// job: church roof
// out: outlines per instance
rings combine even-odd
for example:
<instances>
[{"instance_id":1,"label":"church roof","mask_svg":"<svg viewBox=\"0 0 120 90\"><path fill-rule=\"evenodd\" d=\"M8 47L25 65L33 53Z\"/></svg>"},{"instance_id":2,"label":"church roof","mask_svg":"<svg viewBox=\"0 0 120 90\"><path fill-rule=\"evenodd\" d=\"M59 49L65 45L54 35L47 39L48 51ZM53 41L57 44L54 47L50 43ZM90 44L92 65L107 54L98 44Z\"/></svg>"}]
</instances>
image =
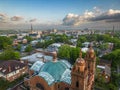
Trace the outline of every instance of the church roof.
<instances>
[{"instance_id":1,"label":"church roof","mask_svg":"<svg viewBox=\"0 0 120 90\"><path fill-rule=\"evenodd\" d=\"M41 70L40 69L44 63L41 61L37 61L31 66L33 67L29 68L37 73Z\"/></svg>"},{"instance_id":2,"label":"church roof","mask_svg":"<svg viewBox=\"0 0 120 90\"><path fill-rule=\"evenodd\" d=\"M56 82L65 82L69 84L71 84L71 73L70 75L71 71L71 69L70 71L71 66L68 62L63 60L61 60L54 62L52 61L48 62L44 64L45 63L38 62L34 63L32 67L30 68L33 70L37 72L38 72L38 76L39 76L45 79L45 80L48 84L49 85L50 85Z\"/></svg>"}]
</instances>

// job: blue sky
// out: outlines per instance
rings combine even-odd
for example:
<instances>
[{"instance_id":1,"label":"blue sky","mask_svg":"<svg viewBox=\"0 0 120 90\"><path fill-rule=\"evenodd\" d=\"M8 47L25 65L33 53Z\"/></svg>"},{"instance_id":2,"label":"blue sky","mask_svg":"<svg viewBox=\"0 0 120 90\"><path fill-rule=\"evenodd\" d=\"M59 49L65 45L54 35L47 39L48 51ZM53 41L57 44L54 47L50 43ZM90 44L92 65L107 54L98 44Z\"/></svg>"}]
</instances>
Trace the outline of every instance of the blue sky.
<instances>
[{"instance_id":1,"label":"blue sky","mask_svg":"<svg viewBox=\"0 0 120 90\"><path fill-rule=\"evenodd\" d=\"M95 7L100 9L100 10L105 12L106 11L110 9L116 10L120 10L120 0L0 0L0 13L8 14L6 15L10 17L8 18L15 16L22 16L26 21L32 19L38 19L40 23L47 24L48 22L52 24L53 23L62 23L63 19L67 17L65 16L68 15L70 13L79 15L83 15L85 12L86 11L93 11L94 6Z\"/></svg>"}]
</instances>

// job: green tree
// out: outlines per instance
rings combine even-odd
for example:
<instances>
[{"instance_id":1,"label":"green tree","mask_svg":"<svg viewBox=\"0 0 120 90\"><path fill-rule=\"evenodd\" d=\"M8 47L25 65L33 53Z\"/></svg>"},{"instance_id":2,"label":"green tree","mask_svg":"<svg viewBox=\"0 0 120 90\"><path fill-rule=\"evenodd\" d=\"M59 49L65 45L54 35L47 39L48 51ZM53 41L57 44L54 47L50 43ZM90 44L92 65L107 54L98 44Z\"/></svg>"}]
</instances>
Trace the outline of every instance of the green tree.
<instances>
[{"instance_id":1,"label":"green tree","mask_svg":"<svg viewBox=\"0 0 120 90\"><path fill-rule=\"evenodd\" d=\"M60 47L58 53L58 57L61 58L69 60L71 63L74 63L75 61L79 56L79 54L80 48L76 47L78 48L71 47L68 45L64 45Z\"/></svg>"},{"instance_id":2,"label":"green tree","mask_svg":"<svg viewBox=\"0 0 120 90\"><path fill-rule=\"evenodd\" d=\"M16 51L14 51L14 49L10 46L6 47L6 48L0 55L0 60L6 60L19 59L20 57L20 53Z\"/></svg>"},{"instance_id":3,"label":"green tree","mask_svg":"<svg viewBox=\"0 0 120 90\"><path fill-rule=\"evenodd\" d=\"M11 38L3 36L0 36L0 49L4 49L4 48L8 46L6 45L11 45L12 43L12 42Z\"/></svg>"},{"instance_id":4,"label":"green tree","mask_svg":"<svg viewBox=\"0 0 120 90\"><path fill-rule=\"evenodd\" d=\"M22 46L19 44L18 44L16 48L15 49L15 50L20 51Z\"/></svg>"},{"instance_id":5,"label":"green tree","mask_svg":"<svg viewBox=\"0 0 120 90\"><path fill-rule=\"evenodd\" d=\"M44 42L39 42L34 46L37 48L45 48L45 46Z\"/></svg>"},{"instance_id":6,"label":"green tree","mask_svg":"<svg viewBox=\"0 0 120 90\"><path fill-rule=\"evenodd\" d=\"M29 45L25 48L25 52L31 52L33 49L31 45Z\"/></svg>"},{"instance_id":7,"label":"green tree","mask_svg":"<svg viewBox=\"0 0 120 90\"><path fill-rule=\"evenodd\" d=\"M28 42L30 42L34 39L33 38L29 36L26 36L23 38L27 39Z\"/></svg>"},{"instance_id":8,"label":"green tree","mask_svg":"<svg viewBox=\"0 0 120 90\"><path fill-rule=\"evenodd\" d=\"M112 72L111 75L111 82L117 87L118 87L120 79L120 74L119 73L120 69L119 71L120 67L120 49L118 49L108 54L103 56L102 58L110 60L112 60L112 64L111 71Z\"/></svg>"}]
</instances>

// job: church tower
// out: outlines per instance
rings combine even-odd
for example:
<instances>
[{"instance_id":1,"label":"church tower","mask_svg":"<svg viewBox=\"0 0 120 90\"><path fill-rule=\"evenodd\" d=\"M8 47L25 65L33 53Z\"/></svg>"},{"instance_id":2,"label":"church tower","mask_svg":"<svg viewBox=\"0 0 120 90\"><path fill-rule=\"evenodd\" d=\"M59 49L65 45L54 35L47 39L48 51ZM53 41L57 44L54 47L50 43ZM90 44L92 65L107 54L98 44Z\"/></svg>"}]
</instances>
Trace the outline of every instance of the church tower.
<instances>
[{"instance_id":1,"label":"church tower","mask_svg":"<svg viewBox=\"0 0 120 90\"><path fill-rule=\"evenodd\" d=\"M90 45L85 58L86 62L86 67L88 70L88 76L87 87L88 89L86 90L93 90L94 81L95 71L96 62L96 58L94 50L91 45Z\"/></svg>"},{"instance_id":2,"label":"church tower","mask_svg":"<svg viewBox=\"0 0 120 90\"><path fill-rule=\"evenodd\" d=\"M88 69L89 73L93 73L94 75L95 71L96 58L94 50L91 45L90 45L85 58L86 62L86 65Z\"/></svg>"},{"instance_id":3,"label":"church tower","mask_svg":"<svg viewBox=\"0 0 120 90\"><path fill-rule=\"evenodd\" d=\"M92 47L90 46L87 52L85 59L82 58L82 52L80 52L79 59L78 57L72 69L71 74L71 90L93 90L94 82L95 67L96 62L96 58L95 53Z\"/></svg>"},{"instance_id":4,"label":"church tower","mask_svg":"<svg viewBox=\"0 0 120 90\"><path fill-rule=\"evenodd\" d=\"M86 86L87 84L87 77L88 73L87 69L85 65L86 65L85 61L82 57L82 53L81 51L78 59L77 57L77 59L74 66L73 66L71 74L71 90L87 90Z\"/></svg>"}]
</instances>

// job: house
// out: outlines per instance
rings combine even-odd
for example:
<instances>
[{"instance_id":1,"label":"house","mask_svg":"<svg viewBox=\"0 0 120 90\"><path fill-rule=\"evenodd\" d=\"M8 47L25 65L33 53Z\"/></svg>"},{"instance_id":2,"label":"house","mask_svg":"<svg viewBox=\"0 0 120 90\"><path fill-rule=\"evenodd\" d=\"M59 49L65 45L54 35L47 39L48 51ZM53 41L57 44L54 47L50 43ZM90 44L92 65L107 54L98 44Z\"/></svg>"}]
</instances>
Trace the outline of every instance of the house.
<instances>
[{"instance_id":1,"label":"house","mask_svg":"<svg viewBox=\"0 0 120 90\"><path fill-rule=\"evenodd\" d=\"M62 43L54 43L52 44L47 47L47 51L51 52L56 51L58 51L59 47L61 47Z\"/></svg>"},{"instance_id":2,"label":"house","mask_svg":"<svg viewBox=\"0 0 120 90\"><path fill-rule=\"evenodd\" d=\"M45 53L38 52L36 53L35 53L31 55L20 58L21 61L25 63L28 62L30 64L35 63L33 62L40 61L47 62L52 60L52 56L48 55L43 54Z\"/></svg>"},{"instance_id":3,"label":"house","mask_svg":"<svg viewBox=\"0 0 120 90\"><path fill-rule=\"evenodd\" d=\"M28 69L26 64L22 63L19 61L14 60L11 60L7 61L3 61L0 65L0 77L4 78L6 80L11 81L9 82L13 81L22 75L25 75L23 74L27 73Z\"/></svg>"},{"instance_id":4,"label":"house","mask_svg":"<svg viewBox=\"0 0 120 90\"><path fill-rule=\"evenodd\" d=\"M111 65L112 61L101 59L100 60L100 61L98 65L97 66L98 69L100 70L98 74L99 76L103 76L105 78L105 82L109 82L110 81L111 73Z\"/></svg>"}]
</instances>

